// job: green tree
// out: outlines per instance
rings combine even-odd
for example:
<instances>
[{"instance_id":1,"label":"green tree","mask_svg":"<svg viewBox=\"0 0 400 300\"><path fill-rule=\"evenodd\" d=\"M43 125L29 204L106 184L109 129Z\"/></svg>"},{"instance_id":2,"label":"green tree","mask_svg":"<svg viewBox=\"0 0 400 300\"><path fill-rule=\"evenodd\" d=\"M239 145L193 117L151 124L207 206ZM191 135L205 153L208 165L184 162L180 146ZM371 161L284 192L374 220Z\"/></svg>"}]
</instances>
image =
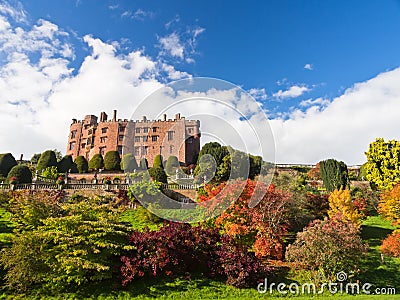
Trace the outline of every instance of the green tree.
<instances>
[{"instance_id":1,"label":"green tree","mask_svg":"<svg viewBox=\"0 0 400 300\"><path fill-rule=\"evenodd\" d=\"M41 175L42 176L49 179L53 179L54 180L58 178L59 174L57 167L53 166L52 167L48 167L45 169L43 171Z\"/></svg>"},{"instance_id":2,"label":"green tree","mask_svg":"<svg viewBox=\"0 0 400 300\"><path fill-rule=\"evenodd\" d=\"M41 154L42 153L35 153L30 160L31 163L33 164L37 164L40 158Z\"/></svg>"},{"instance_id":3,"label":"green tree","mask_svg":"<svg viewBox=\"0 0 400 300\"><path fill-rule=\"evenodd\" d=\"M57 160L55 152L52 150L46 150L46 151L42 153L38 162L37 166L37 170L40 172L47 168L47 167L56 166L57 168Z\"/></svg>"},{"instance_id":4,"label":"green tree","mask_svg":"<svg viewBox=\"0 0 400 300\"><path fill-rule=\"evenodd\" d=\"M31 183L32 181L32 174L28 166L24 165L17 165L13 167L8 174L7 179L8 183L12 177L16 177L19 184L20 183Z\"/></svg>"},{"instance_id":5,"label":"green tree","mask_svg":"<svg viewBox=\"0 0 400 300\"><path fill-rule=\"evenodd\" d=\"M72 171L73 169L77 167L75 166L71 155L66 155L59 161L57 166L58 172L63 173L69 172L70 169L72 173Z\"/></svg>"},{"instance_id":6,"label":"green tree","mask_svg":"<svg viewBox=\"0 0 400 300\"><path fill-rule=\"evenodd\" d=\"M140 163L140 169L143 170L147 170L148 168L148 162L146 158L141 158Z\"/></svg>"},{"instance_id":7,"label":"green tree","mask_svg":"<svg viewBox=\"0 0 400 300\"><path fill-rule=\"evenodd\" d=\"M261 156L256 156L249 154L249 160L250 164L249 177L250 179L254 179L256 176L260 174L263 160Z\"/></svg>"},{"instance_id":8,"label":"green tree","mask_svg":"<svg viewBox=\"0 0 400 300\"><path fill-rule=\"evenodd\" d=\"M88 164L89 170L93 171L94 170L98 170L104 167L104 163L103 158L101 154L95 154L91 159Z\"/></svg>"},{"instance_id":9,"label":"green tree","mask_svg":"<svg viewBox=\"0 0 400 300\"><path fill-rule=\"evenodd\" d=\"M162 155L159 154L155 156L153 164L153 167L156 167L163 168L163 159Z\"/></svg>"},{"instance_id":10,"label":"green tree","mask_svg":"<svg viewBox=\"0 0 400 300\"><path fill-rule=\"evenodd\" d=\"M75 163L76 167L77 167L77 171L80 173L87 173L88 171L88 163L85 157L81 156L77 156L74 163Z\"/></svg>"},{"instance_id":11,"label":"green tree","mask_svg":"<svg viewBox=\"0 0 400 300\"><path fill-rule=\"evenodd\" d=\"M148 172L151 178L153 178L153 180L163 183L167 183L167 176L163 168L157 167L153 167L149 169Z\"/></svg>"},{"instance_id":12,"label":"green tree","mask_svg":"<svg viewBox=\"0 0 400 300\"><path fill-rule=\"evenodd\" d=\"M173 175L177 172L175 171L180 168L179 160L178 159L176 156L169 156L166 163L166 168L165 170L168 175Z\"/></svg>"},{"instance_id":13,"label":"green tree","mask_svg":"<svg viewBox=\"0 0 400 300\"><path fill-rule=\"evenodd\" d=\"M139 168L136 161L135 156L132 154L134 153L128 153L124 155L123 156L121 160L121 169L126 173L130 173Z\"/></svg>"},{"instance_id":14,"label":"green tree","mask_svg":"<svg viewBox=\"0 0 400 300\"><path fill-rule=\"evenodd\" d=\"M11 153L7 153L3 154L0 154L0 176L7 177L8 174L13 167L17 165L17 163L15 159Z\"/></svg>"},{"instance_id":15,"label":"green tree","mask_svg":"<svg viewBox=\"0 0 400 300\"><path fill-rule=\"evenodd\" d=\"M320 171L323 183L328 192L332 192L333 191L347 188L349 183L347 166L344 162L340 161L340 162L334 159L329 159L320 162Z\"/></svg>"},{"instance_id":16,"label":"green tree","mask_svg":"<svg viewBox=\"0 0 400 300\"><path fill-rule=\"evenodd\" d=\"M58 163L62 158L63 157L61 152L62 151L60 151L56 149L55 149L52 151L56 154L55 155Z\"/></svg>"},{"instance_id":17,"label":"green tree","mask_svg":"<svg viewBox=\"0 0 400 300\"><path fill-rule=\"evenodd\" d=\"M120 166L121 160L118 151L109 151L105 154L104 161L104 166L106 170L110 170L117 171L121 170Z\"/></svg>"},{"instance_id":18,"label":"green tree","mask_svg":"<svg viewBox=\"0 0 400 300\"><path fill-rule=\"evenodd\" d=\"M389 189L400 182L400 142L395 140L391 140L387 142L382 138L377 138L374 142L370 143L369 150L365 153L367 157L367 162L364 167L366 179L371 183L372 187L380 189Z\"/></svg>"}]
</instances>

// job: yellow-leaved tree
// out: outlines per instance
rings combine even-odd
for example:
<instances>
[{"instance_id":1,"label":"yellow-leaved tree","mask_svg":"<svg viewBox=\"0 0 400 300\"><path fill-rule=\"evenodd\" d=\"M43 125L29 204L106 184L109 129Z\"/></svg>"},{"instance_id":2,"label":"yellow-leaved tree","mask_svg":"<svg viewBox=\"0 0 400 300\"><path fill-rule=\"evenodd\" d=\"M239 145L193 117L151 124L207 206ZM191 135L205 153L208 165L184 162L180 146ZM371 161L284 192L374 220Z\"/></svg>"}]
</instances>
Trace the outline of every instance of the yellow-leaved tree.
<instances>
[{"instance_id":1,"label":"yellow-leaved tree","mask_svg":"<svg viewBox=\"0 0 400 300\"><path fill-rule=\"evenodd\" d=\"M357 226L361 226L361 221L365 215L361 214L358 209L354 204L351 197L350 192L347 188L343 190L341 189L339 190L335 190L330 194L329 199L329 207L328 214L330 218L336 218L341 220L344 222L350 222Z\"/></svg>"},{"instance_id":2,"label":"yellow-leaved tree","mask_svg":"<svg viewBox=\"0 0 400 300\"><path fill-rule=\"evenodd\" d=\"M378 208L379 213L385 218L393 222L395 225L400 224L400 184L396 184L391 190L387 190L381 194L381 199Z\"/></svg>"}]
</instances>

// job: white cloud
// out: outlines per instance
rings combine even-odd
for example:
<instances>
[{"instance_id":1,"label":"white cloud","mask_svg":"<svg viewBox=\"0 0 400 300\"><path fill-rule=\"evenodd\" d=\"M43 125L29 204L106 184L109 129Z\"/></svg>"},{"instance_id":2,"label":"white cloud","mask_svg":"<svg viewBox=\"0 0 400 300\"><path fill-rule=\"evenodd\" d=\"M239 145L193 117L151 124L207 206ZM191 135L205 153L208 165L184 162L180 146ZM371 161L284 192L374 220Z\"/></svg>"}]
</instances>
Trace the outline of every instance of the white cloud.
<instances>
[{"instance_id":1,"label":"white cloud","mask_svg":"<svg viewBox=\"0 0 400 300\"><path fill-rule=\"evenodd\" d=\"M256 99L261 100L266 100L267 98L267 94L265 90L265 88L253 88L248 91L248 92L250 95Z\"/></svg>"},{"instance_id":2,"label":"white cloud","mask_svg":"<svg viewBox=\"0 0 400 300\"><path fill-rule=\"evenodd\" d=\"M305 107L316 106L320 106L324 107L328 105L331 101L328 99L322 98L318 98L316 99L310 99L304 100L300 102L300 106Z\"/></svg>"},{"instance_id":3,"label":"white cloud","mask_svg":"<svg viewBox=\"0 0 400 300\"><path fill-rule=\"evenodd\" d=\"M313 70L313 65L308 63L304 65L304 69L312 71L310 70Z\"/></svg>"},{"instance_id":4,"label":"white cloud","mask_svg":"<svg viewBox=\"0 0 400 300\"><path fill-rule=\"evenodd\" d=\"M293 85L295 86L291 86L288 90L282 91L284 90L279 90L279 91L273 94L273 97L281 99L292 98L298 97L307 92L311 90L307 87L305 86Z\"/></svg>"},{"instance_id":5,"label":"white cloud","mask_svg":"<svg viewBox=\"0 0 400 300\"><path fill-rule=\"evenodd\" d=\"M1 14L10 16L10 17L18 22L23 23L27 23L27 14L22 5L20 2L16 2L14 6L11 6L8 2L4 1L0 1L0 12Z\"/></svg>"},{"instance_id":6,"label":"white cloud","mask_svg":"<svg viewBox=\"0 0 400 300\"><path fill-rule=\"evenodd\" d=\"M164 37L159 38L159 42L161 45L162 49L164 53L167 53L174 57L177 57L183 59L184 55L184 47L180 40L180 39L179 35L175 32L172 33Z\"/></svg>"}]
</instances>

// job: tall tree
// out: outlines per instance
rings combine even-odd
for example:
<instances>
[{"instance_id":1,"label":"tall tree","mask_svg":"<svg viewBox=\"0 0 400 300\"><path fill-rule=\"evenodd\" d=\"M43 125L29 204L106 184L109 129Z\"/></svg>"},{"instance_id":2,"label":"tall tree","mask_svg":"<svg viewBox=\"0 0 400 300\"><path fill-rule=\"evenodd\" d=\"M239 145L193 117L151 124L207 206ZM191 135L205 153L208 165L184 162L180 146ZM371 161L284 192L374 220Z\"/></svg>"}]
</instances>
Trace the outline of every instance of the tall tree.
<instances>
[{"instance_id":1,"label":"tall tree","mask_svg":"<svg viewBox=\"0 0 400 300\"><path fill-rule=\"evenodd\" d=\"M13 167L17 165L17 163L15 159L11 153L6 153L4 154L0 154L0 176L8 177L7 176L8 174Z\"/></svg>"},{"instance_id":2,"label":"tall tree","mask_svg":"<svg viewBox=\"0 0 400 300\"><path fill-rule=\"evenodd\" d=\"M347 167L345 163L341 161L340 162L334 159L329 159L320 162L320 169L321 175L324 185L328 192L331 192L335 190L345 189L348 185L348 172Z\"/></svg>"},{"instance_id":3,"label":"tall tree","mask_svg":"<svg viewBox=\"0 0 400 300\"><path fill-rule=\"evenodd\" d=\"M52 150L46 150L46 151L42 153L38 162L37 166L37 170L41 172L42 171L48 167L54 166L57 167L57 158L55 152Z\"/></svg>"},{"instance_id":4,"label":"tall tree","mask_svg":"<svg viewBox=\"0 0 400 300\"><path fill-rule=\"evenodd\" d=\"M364 166L365 176L367 180L371 183L372 187L380 189L391 189L396 184L400 182L400 142L395 140L391 140L387 142L382 138L377 138L374 142L370 143L369 150L365 153L367 157L367 162Z\"/></svg>"},{"instance_id":5,"label":"tall tree","mask_svg":"<svg viewBox=\"0 0 400 300\"><path fill-rule=\"evenodd\" d=\"M124 155L123 156L121 160L121 168L124 172L129 173L133 172L133 171L138 169L138 166L135 158L133 154L132 153L128 153Z\"/></svg>"}]
</instances>

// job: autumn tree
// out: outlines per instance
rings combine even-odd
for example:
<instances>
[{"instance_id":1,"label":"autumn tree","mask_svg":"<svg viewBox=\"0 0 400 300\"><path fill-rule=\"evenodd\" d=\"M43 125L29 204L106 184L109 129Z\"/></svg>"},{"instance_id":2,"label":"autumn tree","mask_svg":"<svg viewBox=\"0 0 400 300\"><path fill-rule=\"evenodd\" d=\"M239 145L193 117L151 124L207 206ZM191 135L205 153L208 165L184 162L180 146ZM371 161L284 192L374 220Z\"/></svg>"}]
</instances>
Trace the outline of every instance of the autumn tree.
<instances>
[{"instance_id":1,"label":"autumn tree","mask_svg":"<svg viewBox=\"0 0 400 300\"><path fill-rule=\"evenodd\" d=\"M345 163L341 161L340 162L334 159L329 159L320 162L320 169L321 177L323 181L324 185L328 192L331 192L336 189L345 189L348 185L348 172L347 167Z\"/></svg>"},{"instance_id":2,"label":"autumn tree","mask_svg":"<svg viewBox=\"0 0 400 300\"><path fill-rule=\"evenodd\" d=\"M387 190L381 194L381 198L378 206L378 210L381 215L385 218L391 221L395 224L400 224L400 184L395 185L391 190Z\"/></svg>"},{"instance_id":3,"label":"autumn tree","mask_svg":"<svg viewBox=\"0 0 400 300\"><path fill-rule=\"evenodd\" d=\"M328 210L328 214L330 218L336 218L341 220L344 222L350 222L357 226L361 226L361 220L363 216L354 204L351 197L349 189L344 190L336 190L331 193L329 197L329 205L330 209Z\"/></svg>"},{"instance_id":4,"label":"autumn tree","mask_svg":"<svg viewBox=\"0 0 400 300\"><path fill-rule=\"evenodd\" d=\"M365 153L367 157L367 162L364 166L365 174L366 179L375 187L379 189L390 189L396 184L400 182L400 142L395 140L391 140L387 142L382 138L377 138L374 142L370 143L369 150Z\"/></svg>"}]
</instances>

